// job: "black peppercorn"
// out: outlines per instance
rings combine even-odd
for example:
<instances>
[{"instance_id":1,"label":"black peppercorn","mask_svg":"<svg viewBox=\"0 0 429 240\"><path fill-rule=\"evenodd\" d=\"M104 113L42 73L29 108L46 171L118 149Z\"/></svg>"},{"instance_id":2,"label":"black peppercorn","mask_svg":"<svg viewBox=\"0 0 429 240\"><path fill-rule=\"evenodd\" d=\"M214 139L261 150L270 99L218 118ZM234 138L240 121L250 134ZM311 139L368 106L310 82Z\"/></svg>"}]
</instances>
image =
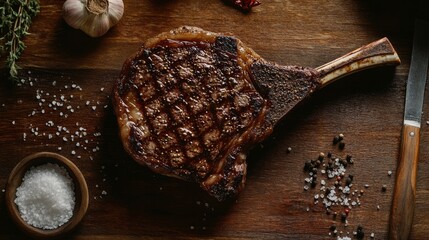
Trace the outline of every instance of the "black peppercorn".
<instances>
[{"instance_id":1,"label":"black peppercorn","mask_svg":"<svg viewBox=\"0 0 429 240\"><path fill-rule=\"evenodd\" d=\"M337 229L335 228L337 228L335 224L334 224L330 226L330 230L333 231Z\"/></svg>"},{"instance_id":2,"label":"black peppercorn","mask_svg":"<svg viewBox=\"0 0 429 240\"><path fill-rule=\"evenodd\" d=\"M351 162L349 161L353 158L352 157L351 155L347 155L346 158L347 162Z\"/></svg>"},{"instance_id":3,"label":"black peppercorn","mask_svg":"<svg viewBox=\"0 0 429 240\"><path fill-rule=\"evenodd\" d=\"M329 215L331 214L331 211L328 207L326 210L326 214Z\"/></svg>"},{"instance_id":4,"label":"black peppercorn","mask_svg":"<svg viewBox=\"0 0 429 240\"><path fill-rule=\"evenodd\" d=\"M348 186L352 183L352 179L349 177L347 177L346 180L346 186Z\"/></svg>"},{"instance_id":5,"label":"black peppercorn","mask_svg":"<svg viewBox=\"0 0 429 240\"><path fill-rule=\"evenodd\" d=\"M339 149L342 150L345 148L345 143L344 142L340 142L339 145Z\"/></svg>"},{"instance_id":6,"label":"black peppercorn","mask_svg":"<svg viewBox=\"0 0 429 240\"><path fill-rule=\"evenodd\" d=\"M313 167L312 169L312 173L315 174L317 174L318 171L317 168Z\"/></svg>"},{"instance_id":7,"label":"black peppercorn","mask_svg":"<svg viewBox=\"0 0 429 240\"><path fill-rule=\"evenodd\" d=\"M341 216L341 220L342 222L346 222L347 216L347 214L346 213L342 213Z\"/></svg>"},{"instance_id":8,"label":"black peppercorn","mask_svg":"<svg viewBox=\"0 0 429 240\"><path fill-rule=\"evenodd\" d=\"M328 158L331 158L332 157L332 153L330 152L328 152L327 155Z\"/></svg>"},{"instance_id":9,"label":"black peppercorn","mask_svg":"<svg viewBox=\"0 0 429 240\"><path fill-rule=\"evenodd\" d=\"M314 188L316 187L317 183L316 181L312 181L311 183L311 187Z\"/></svg>"},{"instance_id":10,"label":"black peppercorn","mask_svg":"<svg viewBox=\"0 0 429 240\"><path fill-rule=\"evenodd\" d=\"M319 161L323 162L325 156L323 152L320 152L318 158Z\"/></svg>"},{"instance_id":11,"label":"black peppercorn","mask_svg":"<svg viewBox=\"0 0 429 240\"><path fill-rule=\"evenodd\" d=\"M310 160L308 161L306 161L304 167L304 171L307 171L308 172L313 169L313 165Z\"/></svg>"},{"instance_id":12,"label":"black peppercorn","mask_svg":"<svg viewBox=\"0 0 429 240\"><path fill-rule=\"evenodd\" d=\"M362 226L358 226L357 228L356 235L357 239L363 239L364 237L364 233L363 228Z\"/></svg>"},{"instance_id":13,"label":"black peppercorn","mask_svg":"<svg viewBox=\"0 0 429 240\"><path fill-rule=\"evenodd\" d=\"M336 145L340 140L338 136L335 136L333 139L333 145Z\"/></svg>"},{"instance_id":14,"label":"black peppercorn","mask_svg":"<svg viewBox=\"0 0 429 240\"><path fill-rule=\"evenodd\" d=\"M317 160L315 165L317 166L315 167L319 167L321 165L321 161L319 160Z\"/></svg>"},{"instance_id":15,"label":"black peppercorn","mask_svg":"<svg viewBox=\"0 0 429 240\"><path fill-rule=\"evenodd\" d=\"M387 189L387 186L386 185L382 185L382 190L384 193Z\"/></svg>"}]
</instances>

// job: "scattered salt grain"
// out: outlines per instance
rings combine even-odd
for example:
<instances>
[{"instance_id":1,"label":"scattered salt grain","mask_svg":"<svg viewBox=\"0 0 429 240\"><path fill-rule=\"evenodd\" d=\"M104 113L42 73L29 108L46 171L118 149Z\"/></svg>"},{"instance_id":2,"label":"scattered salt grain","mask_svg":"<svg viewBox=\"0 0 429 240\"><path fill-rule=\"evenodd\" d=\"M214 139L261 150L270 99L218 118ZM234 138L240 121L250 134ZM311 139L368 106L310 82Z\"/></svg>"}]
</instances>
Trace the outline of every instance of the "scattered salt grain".
<instances>
[{"instance_id":1,"label":"scattered salt grain","mask_svg":"<svg viewBox=\"0 0 429 240\"><path fill-rule=\"evenodd\" d=\"M75 205L75 200L74 185L70 177L65 169L56 164L48 163L37 167L33 167L25 173L22 183L17 189L15 202L17 205L22 219L29 224L37 228L46 229L55 229L69 221L73 214L73 210Z\"/></svg>"}]
</instances>

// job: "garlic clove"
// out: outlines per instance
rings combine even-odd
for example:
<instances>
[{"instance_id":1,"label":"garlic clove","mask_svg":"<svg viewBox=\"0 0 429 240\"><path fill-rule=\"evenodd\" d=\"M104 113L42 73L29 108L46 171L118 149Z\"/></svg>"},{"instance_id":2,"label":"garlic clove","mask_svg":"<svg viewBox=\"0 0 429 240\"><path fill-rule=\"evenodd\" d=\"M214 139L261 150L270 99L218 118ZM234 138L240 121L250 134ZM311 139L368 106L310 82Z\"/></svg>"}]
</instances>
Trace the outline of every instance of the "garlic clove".
<instances>
[{"instance_id":1,"label":"garlic clove","mask_svg":"<svg viewBox=\"0 0 429 240\"><path fill-rule=\"evenodd\" d=\"M113 26L117 24L122 17L124 12L124 6L123 1L110 1L109 4L109 14L111 26Z\"/></svg>"},{"instance_id":2,"label":"garlic clove","mask_svg":"<svg viewBox=\"0 0 429 240\"><path fill-rule=\"evenodd\" d=\"M82 25L80 29L90 36L93 37L99 37L105 34L110 28L109 18L107 14L102 14L100 15L93 15L87 20L86 24Z\"/></svg>"},{"instance_id":3,"label":"garlic clove","mask_svg":"<svg viewBox=\"0 0 429 240\"><path fill-rule=\"evenodd\" d=\"M63 17L67 24L76 29L77 29L81 28L79 27L84 24L86 20L85 15L86 15L85 10L86 12L85 5L83 4L78 4L82 1L78 0L68 0L64 3L63 8Z\"/></svg>"}]
</instances>

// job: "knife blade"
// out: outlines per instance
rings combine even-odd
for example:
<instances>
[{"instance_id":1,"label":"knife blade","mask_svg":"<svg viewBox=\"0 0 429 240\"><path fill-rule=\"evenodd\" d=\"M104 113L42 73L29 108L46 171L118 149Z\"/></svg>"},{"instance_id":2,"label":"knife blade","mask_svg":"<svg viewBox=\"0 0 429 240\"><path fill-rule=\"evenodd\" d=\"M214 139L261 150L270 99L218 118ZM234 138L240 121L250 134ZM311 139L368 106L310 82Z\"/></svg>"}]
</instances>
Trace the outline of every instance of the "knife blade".
<instances>
[{"instance_id":1,"label":"knife blade","mask_svg":"<svg viewBox=\"0 0 429 240\"><path fill-rule=\"evenodd\" d=\"M390 217L389 232L389 239L408 239L411 230L414 213L415 204L416 184L417 168L419 153L421 119L425 87L427 75L429 56L429 24L426 20L416 19L415 23L411 62L407 82L404 116L400 153L396 174L396 178Z\"/></svg>"}]
</instances>

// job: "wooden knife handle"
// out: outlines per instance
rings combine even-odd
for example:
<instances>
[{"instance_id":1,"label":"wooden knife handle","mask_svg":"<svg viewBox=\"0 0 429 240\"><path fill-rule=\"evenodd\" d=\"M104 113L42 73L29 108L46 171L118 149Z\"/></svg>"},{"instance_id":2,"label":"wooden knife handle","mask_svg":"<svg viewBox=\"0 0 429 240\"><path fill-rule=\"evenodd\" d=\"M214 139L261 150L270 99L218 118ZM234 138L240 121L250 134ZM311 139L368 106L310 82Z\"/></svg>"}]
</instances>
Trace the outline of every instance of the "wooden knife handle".
<instances>
[{"instance_id":1,"label":"wooden knife handle","mask_svg":"<svg viewBox=\"0 0 429 240\"><path fill-rule=\"evenodd\" d=\"M386 37L355 50L347 54L321 66L315 69L320 73L321 77L320 81L321 83L321 87L324 87L340 78L341 78L355 72L378 66L387 65L396 65L400 64L400 58L388 39Z\"/></svg>"},{"instance_id":2,"label":"wooden knife handle","mask_svg":"<svg viewBox=\"0 0 429 240\"><path fill-rule=\"evenodd\" d=\"M402 133L402 142L400 152L400 158L398 164L396 176L396 181L394 191L393 200L390 218L389 233L389 239L393 239L404 240L408 238L412 225L415 205L416 185L417 165L419 153L420 132L420 128L418 127L405 124Z\"/></svg>"}]
</instances>

